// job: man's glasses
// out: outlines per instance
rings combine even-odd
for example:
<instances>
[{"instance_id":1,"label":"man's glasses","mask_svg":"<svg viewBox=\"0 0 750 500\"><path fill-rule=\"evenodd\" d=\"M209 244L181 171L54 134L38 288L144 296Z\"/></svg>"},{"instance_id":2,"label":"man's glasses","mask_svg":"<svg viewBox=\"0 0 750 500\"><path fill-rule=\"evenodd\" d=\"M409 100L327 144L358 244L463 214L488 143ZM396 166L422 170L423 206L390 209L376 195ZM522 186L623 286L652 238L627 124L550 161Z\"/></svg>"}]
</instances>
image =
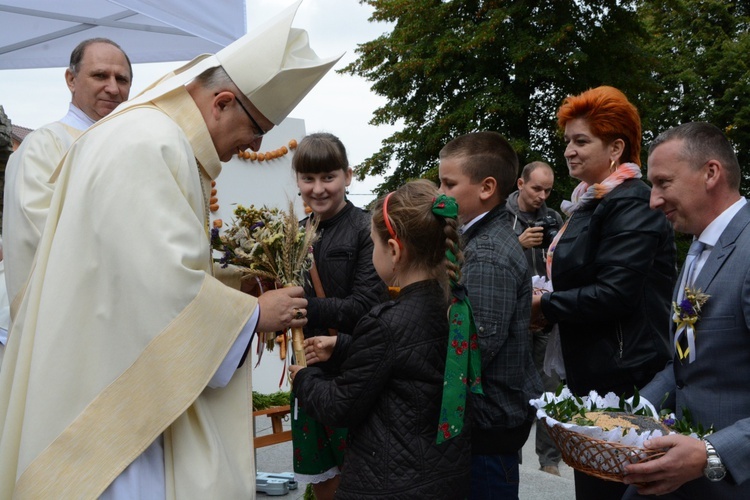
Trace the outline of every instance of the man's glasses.
<instances>
[{"instance_id":1,"label":"man's glasses","mask_svg":"<svg viewBox=\"0 0 750 500\"><path fill-rule=\"evenodd\" d=\"M254 140L262 137L267 133L258 123L253 117L237 96L235 94L235 99L237 103L245 113L248 117L257 131L254 135Z\"/></svg>"}]
</instances>

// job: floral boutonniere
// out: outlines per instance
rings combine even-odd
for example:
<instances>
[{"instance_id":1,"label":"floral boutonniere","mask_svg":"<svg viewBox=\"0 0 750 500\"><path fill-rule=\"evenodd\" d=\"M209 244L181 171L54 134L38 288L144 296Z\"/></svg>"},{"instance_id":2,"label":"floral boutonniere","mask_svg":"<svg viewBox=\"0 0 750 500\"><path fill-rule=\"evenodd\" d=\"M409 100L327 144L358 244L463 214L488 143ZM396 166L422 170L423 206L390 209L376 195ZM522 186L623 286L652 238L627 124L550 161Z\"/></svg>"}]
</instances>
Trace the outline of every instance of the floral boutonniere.
<instances>
[{"instance_id":1,"label":"floral boutonniere","mask_svg":"<svg viewBox=\"0 0 750 500\"><path fill-rule=\"evenodd\" d=\"M679 302L673 302L673 320L677 325L677 329L674 336L675 349L680 359L688 358L688 362L691 363L695 360L695 326L699 319L702 306L708 301L709 295L697 290L686 287L683 299ZM683 336L687 343L687 347L683 349Z\"/></svg>"}]
</instances>

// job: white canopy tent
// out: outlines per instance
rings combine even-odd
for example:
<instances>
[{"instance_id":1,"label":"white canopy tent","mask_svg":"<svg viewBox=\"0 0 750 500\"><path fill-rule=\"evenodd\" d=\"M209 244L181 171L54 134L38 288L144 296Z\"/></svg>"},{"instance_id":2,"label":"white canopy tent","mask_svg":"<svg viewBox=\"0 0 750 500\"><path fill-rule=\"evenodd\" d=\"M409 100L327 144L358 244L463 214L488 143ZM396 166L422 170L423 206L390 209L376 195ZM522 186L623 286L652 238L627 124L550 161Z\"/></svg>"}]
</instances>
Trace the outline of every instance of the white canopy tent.
<instances>
[{"instance_id":1,"label":"white canopy tent","mask_svg":"<svg viewBox=\"0 0 750 500\"><path fill-rule=\"evenodd\" d=\"M67 67L72 49L81 41L95 37L107 37L121 45L133 63L176 61L189 60L202 53L214 53L246 33L246 19L245 0L0 0L0 69L14 69L56 67Z\"/></svg>"}]
</instances>

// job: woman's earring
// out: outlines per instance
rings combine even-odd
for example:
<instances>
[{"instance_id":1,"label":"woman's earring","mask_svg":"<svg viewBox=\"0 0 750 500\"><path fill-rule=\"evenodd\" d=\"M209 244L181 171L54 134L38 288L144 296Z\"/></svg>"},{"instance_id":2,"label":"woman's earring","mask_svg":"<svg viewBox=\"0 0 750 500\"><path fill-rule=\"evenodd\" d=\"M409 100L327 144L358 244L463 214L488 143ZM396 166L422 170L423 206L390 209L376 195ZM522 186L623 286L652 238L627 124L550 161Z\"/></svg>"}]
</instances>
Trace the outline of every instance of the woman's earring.
<instances>
[{"instance_id":1,"label":"woman's earring","mask_svg":"<svg viewBox=\"0 0 750 500\"><path fill-rule=\"evenodd\" d=\"M301 196L301 192L298 192L298 196Z\"/></svg>"},{"instance_id":2,"label":"woman's earring","mask_svg":"<svg viewBox=\"0 0 750 500\"><path fill-rule=\"evenodd\" d=\"M610 168L609 169L610 173L614 173L616 169L615 165L615 161L613 160L611 160Z\"/></svg>"}]
</instances>

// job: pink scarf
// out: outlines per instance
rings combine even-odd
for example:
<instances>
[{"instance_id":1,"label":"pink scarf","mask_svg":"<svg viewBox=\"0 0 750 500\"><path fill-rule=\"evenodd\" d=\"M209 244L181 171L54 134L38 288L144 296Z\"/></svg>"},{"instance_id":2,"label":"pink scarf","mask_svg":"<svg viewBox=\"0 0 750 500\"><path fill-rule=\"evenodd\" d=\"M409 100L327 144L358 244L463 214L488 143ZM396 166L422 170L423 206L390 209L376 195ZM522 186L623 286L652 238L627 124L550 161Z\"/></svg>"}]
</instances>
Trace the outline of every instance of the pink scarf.
<instances>
[{"instance_id":1,"label":"pink scarf","mask_svg":"<svg viewBox=\"0 0 750 500\"><path fill-rule=\"evenodd\" d=\"M575 211L581 206L592 200L603 198L623 182L628 179L640 179L642 176L639 166L633 163L623 163L616 170L600 183L596 183L590 186L583 182L579 183L572 193L570 201L564 200L561 204L561 210L569 217L563 226L554 238L548 250L546 264L548 280L551 280L551 271L554 252L558 242L565 231L570 220Z\"/></svg>"}]
</instances>

